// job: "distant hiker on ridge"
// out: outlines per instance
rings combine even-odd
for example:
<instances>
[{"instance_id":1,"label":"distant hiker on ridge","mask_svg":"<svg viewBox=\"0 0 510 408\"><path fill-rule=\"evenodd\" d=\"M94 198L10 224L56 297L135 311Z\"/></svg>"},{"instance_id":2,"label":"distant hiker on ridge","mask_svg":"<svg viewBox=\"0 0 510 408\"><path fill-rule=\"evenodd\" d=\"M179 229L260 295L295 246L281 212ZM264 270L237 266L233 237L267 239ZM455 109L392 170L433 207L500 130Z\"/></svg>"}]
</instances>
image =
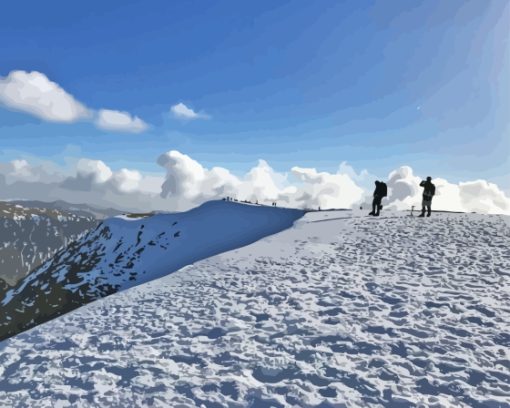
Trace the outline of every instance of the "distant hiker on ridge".
<instances>
[{"instance_id":1,"label":"distant hiker on ridge","mask_svg":"<svg viewBox=\"0 0 510 408\"><path fill-rule=\"evenodd\" d=\"M372 210L373 211L368 214L374 216L378 216L380 215L380 211L382 208L381 201L383 197L387 196L387 186L384 182L376 180L375 183L375 189L373 195Z\"/></svg>"},{"instance_id":2,"label":"distant hiker on ridge","mask_svg":"<svg viewBox=\"0 0 510 408\"><path fill-rule=\"evenodd\" d=\"M427 217L430 217L431 213L431 205L432 199L435 194L435 185L431 181L430 175L425 181L422 180L419 185L424 188L422 199L422 211L419 217L424 217L427 208Z\"/></svg>"}]
</instances>

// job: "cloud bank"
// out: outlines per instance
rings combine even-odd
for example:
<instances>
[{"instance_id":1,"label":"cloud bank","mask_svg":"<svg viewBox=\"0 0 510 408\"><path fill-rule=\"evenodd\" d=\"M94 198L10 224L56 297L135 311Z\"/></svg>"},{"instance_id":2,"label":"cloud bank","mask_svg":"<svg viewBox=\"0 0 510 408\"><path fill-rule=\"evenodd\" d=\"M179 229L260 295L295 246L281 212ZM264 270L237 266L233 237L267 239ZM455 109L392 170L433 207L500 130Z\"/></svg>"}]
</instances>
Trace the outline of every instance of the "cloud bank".
<instances>
[{"instance_id":1,"label":"cloud bank","mask_svg":"<svg viewBox=\"0 0 510 408\"><path fill-rule=\"evenodd\" d=\"M437 178L432 180L436 186L436 195L433 200L433 209L439 209L447 211L454 211L488 213L510 214L510 199L500 190L496 184L487 182L486 180L477 180L453 184L442 178ZM421 208L421 199L422 189L418 184L426 177L418 177L414 175L411 167L407 166L403 166L398 169L390 173L387 182L389 191L388 196L388 200L391 208L400 209L408 209L413 206Z\"/></svg>"},{"instance_id":2,"label":"cloud bank","mask_svg":"<svg viewBox=\"0 0 510 408\"><path fill-rule=\"evenodd\" d=\"M189 120L204 119L208 119L209 115L202 113L198 113L181 102L171 107L170 110L174 117L181 119Z\"/></svg>"},{"instance_id":3,"label":"cloud bank","mask_svg":"<svg viewBox=\"0 0 510 408\"><path fill-rule=\"evenodd\" d=\"M0 77L0 104L10 109L27 113L46 121L64 123L72 123L80 120L91 121L101 129L111 131L137 133L142 132L148 128L147 124L139 118L128 113L115 110L103 109L96 111L87 107L72 96L56 83L50 80L42 73L36 71L28 72L19 70L12 71L5 77Z\"/></svg>"},{"instance_id":4,"label":"cloud bank","mask_svg":"<svg viewBox=\"0 0 510 408\"><path fill-rule=\"evenodd\" d=\"M209 170L188 156L177 151L170 151L159 156L158 163L166 169L166 177L162 187L161 197L176 200L176 205L181 206L195 205L208 200L231 196L241 200L246 200L268 204L275 201L283 205L304 208L310 207L335 208L351 206L362 198L363 190L359 187L345 174L339 174L319 173L314 169L296 167L292 168L290 174L283 174L275 172L266 161L262 160L243 177L237 177L225 168L215 167Z\"/></svg>"},{"instance_id":5,"label":"cloud bank","mask_svg":"<svg viewBox=\"0 0 510 408\"><path fill-rule=\"evenodd\" d=\"M357 175L346 163L341 163L336 173L320 172L312 168L294 167L284 173L276 172L266 161L261 160L244 175L239 176L222 167L207 168L186 154L173 150L160 155L157 162L162 169L162 175L147 175L133 169L112 170L104 161L82 158L66 169L50 162L32 163L26 160L16 160L6 163L0 163L0 199L26 199L51 201L59 199L73 203L83 203L104 207L111 207L129 211L144 211L157 210L178 211L188 209L209 200L218 199L228 196L269 205L275 200L282 206L305 208L351 208L370 202L372 191L361 187L369 173L364 171ZM494 184L481 179L455 184L443 179L433 179L436 186L436 195L433 201L433 209L440 210L487 213L510 214L510 199ZM388 197L383 202L386 208L408 210L413 206L420 208L422 189L418 186L423 177L417 177L409 166L402 166L389 174L386 180L388 185Z\"/></svg>"}]
</instances>

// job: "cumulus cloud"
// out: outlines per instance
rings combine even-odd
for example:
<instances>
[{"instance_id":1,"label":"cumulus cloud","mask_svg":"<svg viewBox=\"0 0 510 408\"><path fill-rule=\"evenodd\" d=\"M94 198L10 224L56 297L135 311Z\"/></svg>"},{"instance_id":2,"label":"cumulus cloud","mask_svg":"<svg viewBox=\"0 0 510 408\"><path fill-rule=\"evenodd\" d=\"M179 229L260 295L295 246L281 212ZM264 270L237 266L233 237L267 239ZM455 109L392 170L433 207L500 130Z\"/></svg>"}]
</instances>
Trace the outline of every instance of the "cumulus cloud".
<instances>
[{"instance_id":1,"label":"cumulus cloud","mask_svg":"<svg viewBox=\"0 0 510 408\"><path fill-rule=\"evenodd\" d=\"M159 195L164 178L160 176L144 175L137 170L123 169L114 171L102 161L83 158L76 161L69 169L45 163L41 165L32 165L26 160L16 160L6 163L0 163L0 199L22 199L48 201L63 200L72 203L83 203L103 207L111 207L130 211L164 209L166 202Z\"/></svg>"},{"instance_id":2,"label":"cumulus cloud","mask_svg":"<svg viewBox=\"0 0 510 408\"><path fill-rule=\"evenodd\" d=\"M161 189L161 197L171 200L175 208L185 208L191 205L195 205L208 200L235 194L240 181L227 170L219 167L215 167L210 170L205 169L202 165L187 155L174 150L160 155L157 162L161 166L166 169L166 177Z\"/></svg>"},{"instance_id":3,"label":"cumulus cloud","mask_svg":"<svg viewBox=\"0 0 510 408\"><path fill-rule=\"evenodd\" d=\"M337 173L321 172L313 168L294 167L287 173L276 172L266 161L261 160L244 175L235 175L226 168L218 167L207 168L186 154L173 150L160 155L157 162L167 174L157 175L148 175L133 169L112 170L104 161L82 158L67 169L48 162L32 163L28 160L22 159L0 164L0 199L29 199L51 201L59 199L73 203L83 203L132 211L166 210L171 211L185 210L212 199L219 199L228 196L268 205L276 200L279 205L300 208L352 208L365 201L367 196L371 196L373 185L363 189L358 183L370 173L364 172L357 174L346 164L339 166ZM483 180L478 180L454 184L440 178L432 180L436 185L436 195L433 201L433 209L470 212L510 214L510 200L496 185ZM386 208L409 210L412 206L420 208L422 189L418 186L423 177L415 176L411 167L403 166L391 172L387 178L388 196L383 202Z\"/></svg>"},{"instance_id":4,"label":"cumulus cloud","mask_svg":"<svg viewBox=\"0 0 510 408\"><path fill-rule=\"evenodd\" d=\"M422 190L419 186L421 179L413 174L412 168L408 166L403 166L390 173L386 182L388 187L388 200L391 204L391 207L403 210L406 209L410 209L413 205L417 206L421 201L421 194Z\"/></svg>"},{"instance_id":5,"label":"cumulus cloud","mask_svg":"<svg viewBox=\"0 0 510 408\"><path fill-rule=\"evenodd\" d=\"M49 121L70 123L82 119L87 118L91 116L91 111L78 101L71 95L54 82L50 81L45 75L36 71L31 72L19 71L11 71L7 77L0 77L0 103L9 108L31 114L41 119Z\"/></svg>"},{"instance_id":6,"label":"cumulus cloud","mask_svg":"<svg viewBox=\"0 0 510 408\"><path fill-rule=\"evenodd\" d=\"M149 126L137 116L133 116L127 112L107 109L101 109L96 112L77 100L56 83L50 80L43 74L36 71L28 72L19 70L10 72L7 77L0 77L0 103L8 108L30 114L43 120L53 122L70 123L82 120L93 121L96 126L104 130L112 131L137 133L145 131Z\"/></svg>"},{"instance_id":7,"label":"cumulus cloud","mask_svg":"<svg viewBox=\"0 0 510 408\"><path fill-rule=\"evenodd\" d=\"M296 193L295 199L299 202L302 202L304 206L308 206L314 208L319 206L322 208L349 208L362 199L363 195L363 189L356 184L349 175L340 173L334 174L323 172L318 172L314 169L308 168L292 167L292 173L302 182Z\"/></svg>"},{"instance_id":8,"label":"cumulus cloud","mask_svg":"<svg viewBox=\"0 0 510 408\"><path fill-rule=\"evenodd\" d=\"M57 181L61 181L63 178L59 168L53 162L40 162L36 164L31 164L24 158L5 163L0 163L0 176L6 183L25 182L51 183Z\"/></svg>"},{"instance_id":9,"label":"cumulus cloud","mask_svg":"<svg viewBox=\"0 0 510 408\"><path fill-rule=\"evenodd\" d=\"M193 205L212 199L217 199L227 196L233 196L240 200L248 200L253 202L268 203L276 201L286 205L303 208L320 206L324 208L348 208L361 199L364 190L357 186L348 175L339 173L335 174L317 172L315 169L294 167L289 174L276 173L266 161L262 160L243 177L237 177L226 169L218 167L208 170L199 163L188 156L176 151L169 151L159 157L158 162L167 172L165 181L162 186L162 197L172 199L178 207Z\"/></svg>"},{"instance_id":10,"label":"cumulus cloud","mask_svg":"<svg viewBox=\"0 0 510 408\"><path fill-rule=\"evenodd\" d=\"M198 113L184 104L181 102L172 106L170 109L175 118L190 120L199 119L205 119L209 118L209 115L202 113Z\"/></svg>"},{"instance_id":11,"label":"cumulus cloud","mask_svg":"<svg viewBox=\"0 0 510 408\"><path fill-rule=\"evenodd\" d=\"M474 180L476 181L463 182L459 183L458 190L460 198L464 211L470 212L487 213L497 213L510 214L510 199L500 190L496 184L487 182L486 180ZM455 186L450 184L450 186L456 187Z\"/></svg>"},{"instance_id":12,"label":"cumulus cloud","mask_svg":"<svg viewBox=\"0 0 510 408\"><path fill-rule=\"evenodd\" d=\"M124 168L113 174L112 181L117 188L119 192L126 192L124 193L136 192L139 188L143 178L142 174L138 171Z\"/></svg>"},{"instance_id":13,"label":"cumulus cloud","mask_svg":"<svg viewBox=\"0 0 510 408\"><path fill-rule=\"evenodd\" d=\"M103 162L98 160L80 159L76 165L76 175L67 178L63 181L62 186L67 189L71 190L86 191L91 191L95 185L99 185L104 183L112 178L113 173L109 167Z\"/></svg>"},{"instance_id":14,"label":"cumulus cloud","mask_svg":"<svg viewBox=\"0 0 510 408\"><path fill-rule=\"evenodd\" d=\"M369 173L366 169L362 169L360 173L356 173L353 167L349 165L346 161L340 163L338 172L342 174L346 174L358 184L365 184L369 181L373 180L374 176Z\"/></svg>"},{"instance_id":15,"label":"cumulus cloud","mask_svg":"<svg viewBox=\"0 0 510 408\"><path fill-rule=\"evenodd\" d=\"M104 109L98 111L95 123L100 128L104 130L129 132L134 133L139 133L144 131L149 127L146 123L138 117L130 115L129 112Z\"/></svg>"}]
</instances>

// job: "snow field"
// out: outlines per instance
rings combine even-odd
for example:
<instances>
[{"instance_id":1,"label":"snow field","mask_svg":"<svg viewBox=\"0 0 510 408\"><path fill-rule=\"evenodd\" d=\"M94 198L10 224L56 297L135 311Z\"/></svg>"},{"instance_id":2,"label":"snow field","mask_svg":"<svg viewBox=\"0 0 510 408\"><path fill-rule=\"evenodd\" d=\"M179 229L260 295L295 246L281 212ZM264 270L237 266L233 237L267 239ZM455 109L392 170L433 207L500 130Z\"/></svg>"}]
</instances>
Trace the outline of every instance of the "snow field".
<instances>
[{"instance_id":1,"label":"snow field","mask_svg":"<svg viewBox=\"0 0 510 408\"><path fill-rule=\"evenodd\" d=\"M508 407L510 398L510 285L510 225L506 216L465 214L435 214L429 219L418 219L395 211L375 220L352 212L323 212L306 214L294 227L247 246L209 258L170 275L97 301L0 344L0 406L19 407L29 406L278 407L359 407Z\"/></svg>"}]
</instances>

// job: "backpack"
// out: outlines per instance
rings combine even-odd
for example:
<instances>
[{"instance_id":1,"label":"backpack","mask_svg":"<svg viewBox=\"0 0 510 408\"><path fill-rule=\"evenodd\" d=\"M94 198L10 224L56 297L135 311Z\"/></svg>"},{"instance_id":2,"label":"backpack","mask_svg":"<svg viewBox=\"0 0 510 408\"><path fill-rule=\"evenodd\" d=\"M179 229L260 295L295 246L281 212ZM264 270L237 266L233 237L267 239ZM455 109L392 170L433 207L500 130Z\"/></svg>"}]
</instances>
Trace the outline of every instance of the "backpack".
<instances>
[{"instance_id":1,"label":"backpack","mask_svg":"<svg viewBox=\"0 0 510 408\"><path fill-rule=\"evenodd\" d=\"M387 195L387 187L386 183L382 182L381 181L379 185L380 189L380 193L382 197L386 197Z\"/></svg>"}]
</instances>

